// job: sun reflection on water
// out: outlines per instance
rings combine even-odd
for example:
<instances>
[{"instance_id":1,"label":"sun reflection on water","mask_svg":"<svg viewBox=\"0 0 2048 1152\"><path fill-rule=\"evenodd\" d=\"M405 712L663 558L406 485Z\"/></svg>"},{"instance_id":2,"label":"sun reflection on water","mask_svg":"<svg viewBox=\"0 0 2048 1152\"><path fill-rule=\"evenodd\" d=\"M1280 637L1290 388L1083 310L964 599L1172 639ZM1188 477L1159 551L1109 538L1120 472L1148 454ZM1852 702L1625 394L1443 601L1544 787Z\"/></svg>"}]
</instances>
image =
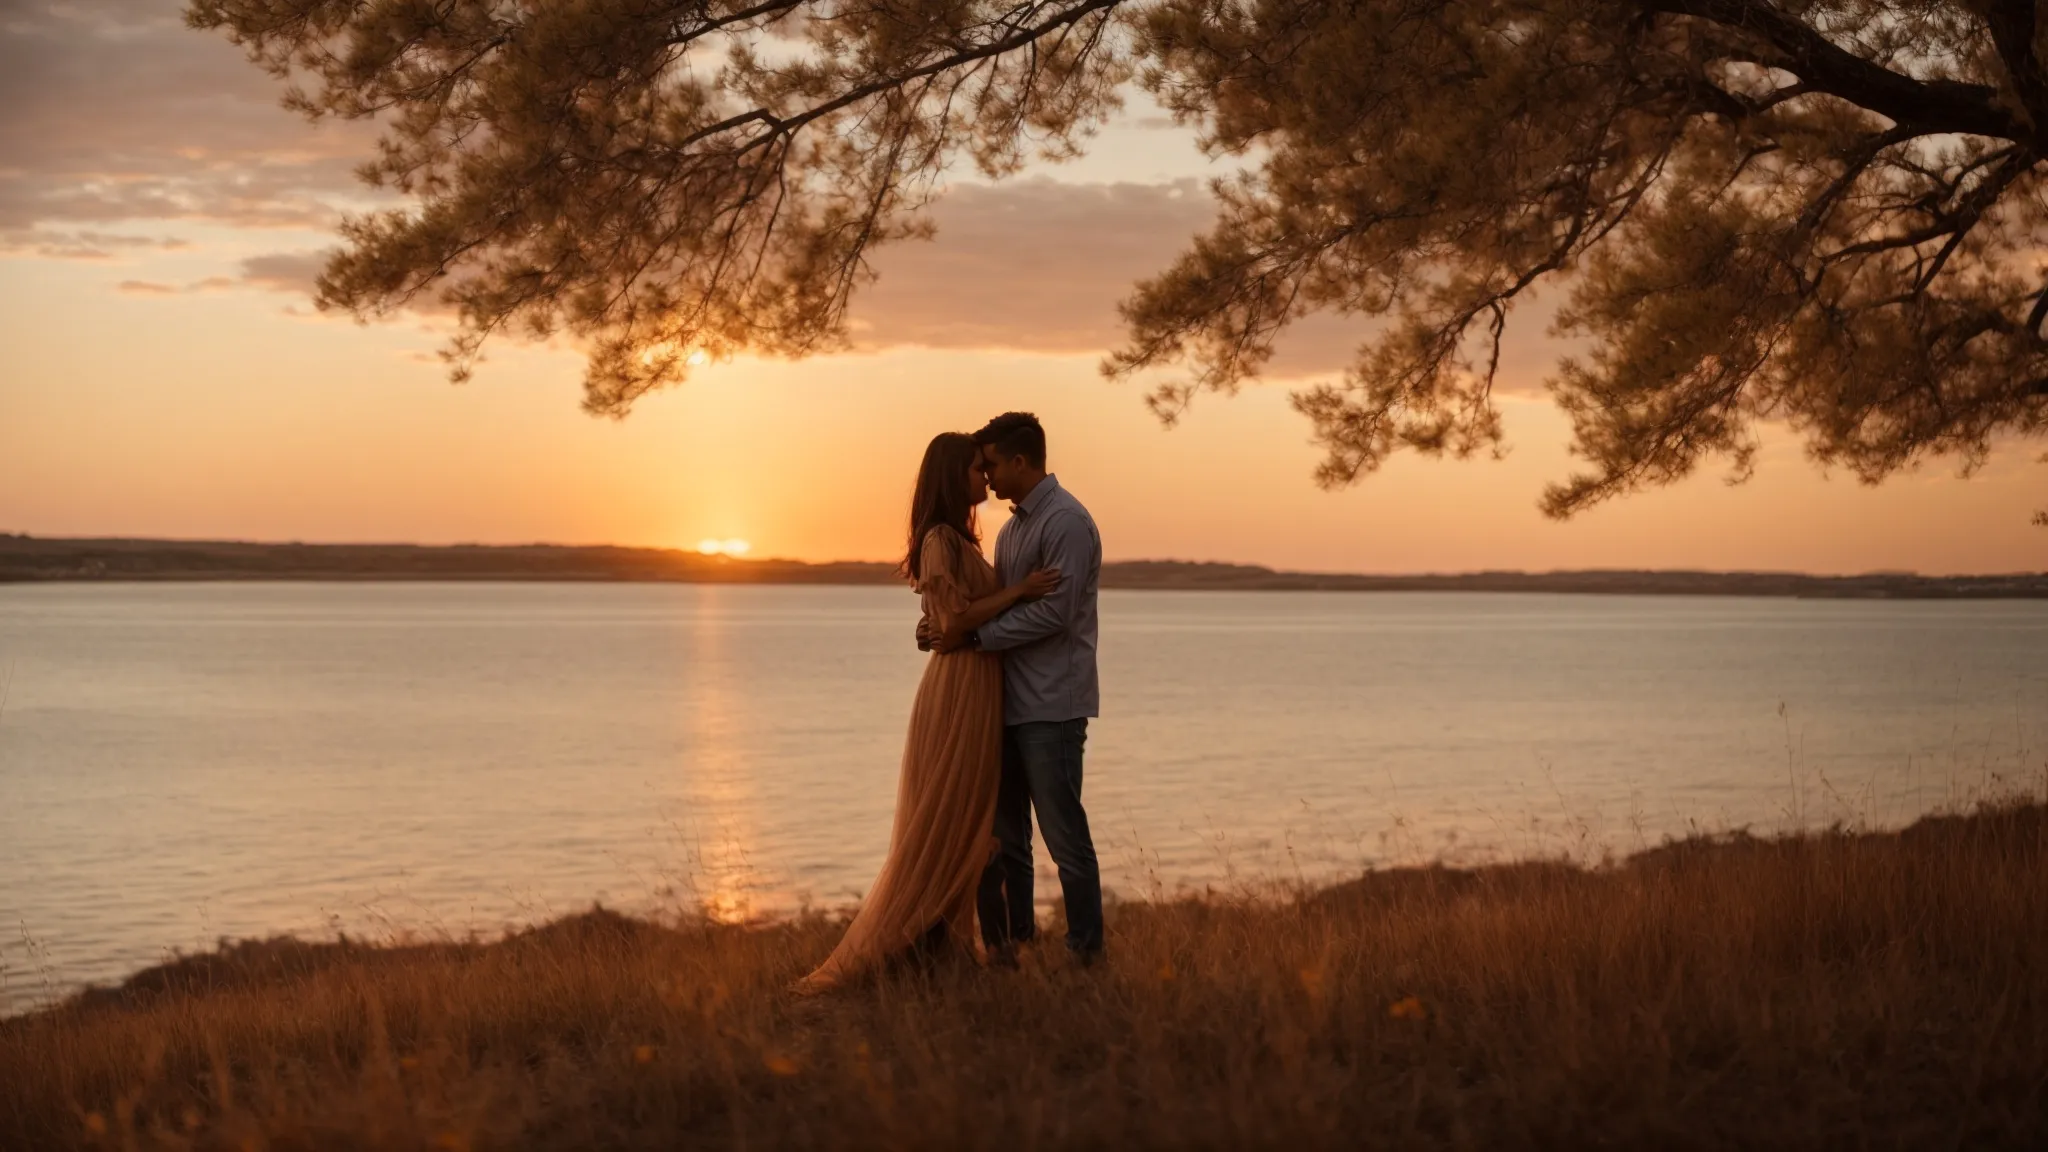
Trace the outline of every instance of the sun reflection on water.
<instances>
[{"instance_id":1,"label":"sun reflection on water","mask_svg":"<svg viewBox=\"0 0 2048 1152\"><path fill-rule=\"evenodd\" d=\"M687 711L689 760L684 764L692 808L684 817L695 833L689 880L700 913L718 924L744 923L757 917L755 896L761 882L749 859L747 847L759 838L758 799L748 775L740 729L743 704L733 687L740 678L730 673L736 657L728 614L715 608L721 589L708 589L707 604L695 616L686 641L692 657ZM701 833L715 828L716 836L707 840Z\"/></svg>"}]
</instances>

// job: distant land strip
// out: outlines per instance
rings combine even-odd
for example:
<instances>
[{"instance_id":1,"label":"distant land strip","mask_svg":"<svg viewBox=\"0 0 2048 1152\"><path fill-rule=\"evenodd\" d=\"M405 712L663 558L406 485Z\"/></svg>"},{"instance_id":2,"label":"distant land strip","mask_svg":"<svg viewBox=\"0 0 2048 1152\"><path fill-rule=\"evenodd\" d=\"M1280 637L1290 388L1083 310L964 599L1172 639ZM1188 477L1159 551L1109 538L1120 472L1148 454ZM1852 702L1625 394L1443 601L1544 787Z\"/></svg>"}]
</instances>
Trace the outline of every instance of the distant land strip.
<instances>
[{"instance_id":1,"label":"distant land strip","mask_svg":"<svg viewBox=\"0 0 2048 1152\"><path fill-rule=\"evenodd\" d=\"M888 563L733 559L681 550L614 546L319 544L93 538L47 538L0 534L0 582L119 581L547 581L882 585L902 582ZM1256 565L1158 560L1106 562L1101 586L1111 589L1286 591L1436 591L1768 596L1887 599L2048 598L2048 572L1939 577L1889 572L1847 576L1770 572L1594 570L1541 572L1489 571L1459 574L1372 575L1287 572Z\"/></svg>"}]
</instances>

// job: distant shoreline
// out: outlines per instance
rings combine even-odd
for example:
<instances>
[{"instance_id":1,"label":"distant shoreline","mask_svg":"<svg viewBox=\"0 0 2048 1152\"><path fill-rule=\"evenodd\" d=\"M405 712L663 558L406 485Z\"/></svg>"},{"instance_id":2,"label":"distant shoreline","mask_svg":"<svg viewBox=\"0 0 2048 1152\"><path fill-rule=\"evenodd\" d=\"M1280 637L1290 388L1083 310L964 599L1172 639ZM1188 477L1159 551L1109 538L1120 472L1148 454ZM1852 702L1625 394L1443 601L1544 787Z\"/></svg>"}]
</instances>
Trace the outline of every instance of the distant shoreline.
<instances>
[{"instance_id":1,"label":"distant shoreline","mask_svg":"<svg viewBox=\"0 0 2048 1152\"><path fill-rule=\"evenodd\" d=\"M788 560L745 560L678 550L613 546L318 544L95 538L48 538L0 534L0 583L112 581L325 581L592 582L841 585L899 585L893 564L850 561L815 564ZM2048 572L1944 577L1891 573L1833 576L1778 572L1722 572L1674 570L1492 571L1452 574L1378 575L1293 572L1252 565L1154 560L1105 563L1101 586L1107 589L1246 591L1420 591L1781 597L1848 599L2048 599Z\"/></svg>"}]
</instances>

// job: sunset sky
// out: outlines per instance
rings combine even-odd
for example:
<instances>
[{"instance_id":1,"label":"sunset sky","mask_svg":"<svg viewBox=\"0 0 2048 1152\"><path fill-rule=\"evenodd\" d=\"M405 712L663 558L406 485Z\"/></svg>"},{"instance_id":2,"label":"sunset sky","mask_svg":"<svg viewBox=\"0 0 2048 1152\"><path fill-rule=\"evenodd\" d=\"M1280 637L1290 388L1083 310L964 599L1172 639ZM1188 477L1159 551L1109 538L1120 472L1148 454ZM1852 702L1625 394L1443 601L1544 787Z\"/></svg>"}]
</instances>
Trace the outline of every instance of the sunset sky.
<instances>
[{"instance_id":1,"label":"sunset sky","mask_svg":"<svg viewBox=\"0 0 2048 1152\"><path fill-rule=\"evenodd\" d=\"M861 352L797 363L746 360L710 367L616 423L581 412L577 350L497 345L471 384L451 387L434 355L446 332L432 316L366 327L312 310L307 287L340 212L367 204L349 171L373 138L364 126L312 126L277 107L278 87L223 40L183 29L176 0L7 0L0 16L0 532L321 541L595 542L692 547L702 538L751 540L752 554L813 560L886 558L899 549L907 487L924 441L1014 407L1038 412L1050 431L1054 468L1097 514L1109 558L1217 559L1321 570L1397 572L1492 568L1667 567L1984 572L2048 569L2048 533L2028 521L2048 500L2041 445L2011 447L1971 480L1940 462L1874 490L1815 470L1789 436L1772 434L1753 481L1730 488L1717 471L1556 524L1535 511L1542 485L1569 472L1566 426L1539 386L1555 353L1535 308L1520 313L1503 395L1512 454L1500 463L1403 460L1345 492L1317 490L1307 424L1286 403L1291 387L1341 367L1358 330L1335 321L1311 324L1284 348L1273 381L1233 398L1203 397L1178 429L1162 430L1134 385L1105 382L1095 364L1119 333L1113 305L1136 279L1163 266L1210 215L1202 179L1216 172L1186 132L1135 106L1080 163L1038 169L998 186L961 182L936 206L939 240L882 251L879 282L855 306Z\"/></svg>"}]
</instances>

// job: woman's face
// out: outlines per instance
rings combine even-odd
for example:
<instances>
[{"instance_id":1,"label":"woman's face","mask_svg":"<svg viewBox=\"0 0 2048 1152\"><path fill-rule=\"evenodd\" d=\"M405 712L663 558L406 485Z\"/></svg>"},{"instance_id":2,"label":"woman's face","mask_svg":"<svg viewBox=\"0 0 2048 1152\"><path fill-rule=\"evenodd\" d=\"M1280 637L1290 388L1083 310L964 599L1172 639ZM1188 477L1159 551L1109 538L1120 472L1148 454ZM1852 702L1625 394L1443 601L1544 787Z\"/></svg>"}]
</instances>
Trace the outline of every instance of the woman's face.
<instances>
[{"instance_id":1,"label":"woman's face","mask_svg":"<svg viewBox=\"0 0 2048 1152\"><path fill-rule=\"evenodd\" d=\"M978 505L986 501L988 494L987 480L983 467L982 455L978 452L969 459L967 466L967 490L970 506Z\"/></svg>"}]
</instances>

